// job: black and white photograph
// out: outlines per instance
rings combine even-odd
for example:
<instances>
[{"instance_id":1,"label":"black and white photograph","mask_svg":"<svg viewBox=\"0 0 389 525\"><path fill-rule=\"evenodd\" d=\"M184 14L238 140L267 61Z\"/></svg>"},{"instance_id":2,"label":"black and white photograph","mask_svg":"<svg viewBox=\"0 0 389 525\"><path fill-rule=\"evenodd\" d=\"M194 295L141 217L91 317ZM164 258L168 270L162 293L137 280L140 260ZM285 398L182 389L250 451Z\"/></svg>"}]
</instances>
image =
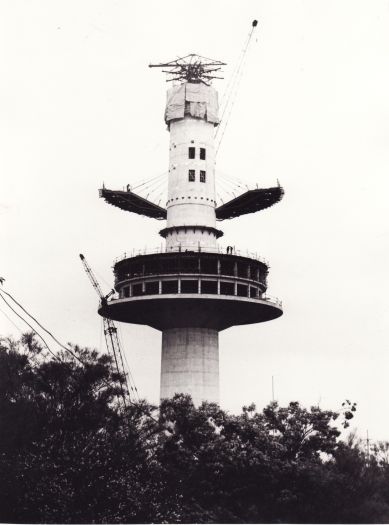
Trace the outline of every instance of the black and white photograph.
<instances>
[{"instance_id":1,"label":"black and white photograph","mask_svg":"<svg viewBox=\"0 0 389 525\"><path fill-rule=\"evenodd\" d=\"M0 524L55 524L254 523L262 524L389 523L389 212L389 0L143 0L0 0Z\"/></svg>"}]
</instances>

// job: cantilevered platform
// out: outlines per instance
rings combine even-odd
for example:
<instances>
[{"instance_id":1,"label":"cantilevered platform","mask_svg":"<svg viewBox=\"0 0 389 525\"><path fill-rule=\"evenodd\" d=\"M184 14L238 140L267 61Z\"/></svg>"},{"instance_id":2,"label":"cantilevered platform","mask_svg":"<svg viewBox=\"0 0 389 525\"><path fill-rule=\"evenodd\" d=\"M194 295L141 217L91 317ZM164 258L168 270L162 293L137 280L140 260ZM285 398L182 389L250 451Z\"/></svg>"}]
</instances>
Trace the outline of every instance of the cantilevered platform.
<instances>
[{"instance_id":1,"label":"cantilevered platform","mask_svg":"<svg viewBox=\"0 0 389 525\"><path fill-rule=\"evenodd\" d=\"M275 187L249 190L224 204L216 208L216 219L219 220L231 219L246 214L257 212L267 208L275 204L281 200L284 194L284 190L280 185Z\"/></svg>"},{"instance_id":2,"label":"cantilevered platform","mask_svg":"<svg viewBox=\"0 0 389 525\"><path fill-rule=\"evenodd\" d=\"M231 219L246 214L257 212L267 208L275 204L281 200L284 194L284 189L280 186L250 190L223 204L215 209L216 219L219 220ZM167 218L167 212L166 208L160 206L130 191L121 191L109 190L104 188L99 190L99 194L106 202L123 210L135 213L155 219L162 220Z\"/></svg>"},{"instance_id":3,"label":"cantilevered platform","mask_svg":"<svg viewBox=\"0 0 389 525\"><path fill-rule=\"evenodd\" d=\"M106 202L123 210L128 211L160 220L166 219L167 215L167 210L136 194L130 191L114 191L103 188L99 190L99 196L103 198Z\"/></svg>"},{"instance_id":4,"label":"cantilevered platform","mask_svg":"<svg viewBox=\"0 0 389 525\"><path fill-rule=\"evenodd\" d=\"M281 303L267 299L205 294L170 294L162 295L156 294L154 295L124 298L113 300L100 307L99 314L117 321L138 324L147 325L161 331L173 328L197 327L214 329L220 331L236 325L241 325L264 322L280 317L283 313Z\"/></svg>"}]
</instances>

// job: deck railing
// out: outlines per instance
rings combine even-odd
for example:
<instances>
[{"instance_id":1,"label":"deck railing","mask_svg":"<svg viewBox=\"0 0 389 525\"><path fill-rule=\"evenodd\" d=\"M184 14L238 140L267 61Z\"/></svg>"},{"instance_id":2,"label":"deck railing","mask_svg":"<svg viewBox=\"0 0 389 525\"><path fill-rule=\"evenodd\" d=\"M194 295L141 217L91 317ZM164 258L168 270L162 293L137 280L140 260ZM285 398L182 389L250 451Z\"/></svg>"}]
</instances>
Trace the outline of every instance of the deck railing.
<instances>
[{"instance_id":1,"label":"deck railing","mask_svg":"<svg viewBox=\"0 0 389 525\"><path fill-rule=\"evenodd\" d=\"M282 309L282 302L279 298L260 292L260 295L255 297L248 295L248 298L260 300L268 302L273 304ZM120 295L115 293L110 299L110 301L114 301L120 299L121 299ZM157 295L165 295L161 290L161 283L159 283ZM245 296L238 295L235 290L235 294L226 294L238 298L244 297ZM178 287L177 292L171 292L175 295L181 295L181 291ZM146 295L155 295L152 293L148 293L144 294L144 292L140 295L136 295L135 297ZM216 296L225 295L225 294L221 293L219 289L219 284L218 289ZM205 292L200 292L200 285L198 291L198 296ZM136 284L140 285L141 281L137 283ZM197 295L197 292L192 292ZM249 294L249 287L248 292Z\"/></svg>"},{"instance_id":2,"label":"deck railing","mask_svg":"<svg viewBox=\"0 0 389 525\"><path fill-rule=\"evenodd\" d=\"M279 307L282 308L282 302L279 298L272 296L270 296L266 294L265 293L262 297L262 299L274 304Z\"/></svg>"},{"instance_id":3,"label":"deck railing","mask_svg":"<svg viewBox=\"0 0 389 525\"><path fill-rule=\"evenodd\" d=\"M251 252L248 250L241 250L237 249L233 246L200 247L192 245L180 245L173 248L168 248L164 246L155 247L154 249L147 248L141 249L132 249L131 251L125 252L122 256L118 256L113 262L114 265L119 262L126 259L138 256L155 254L189 252L210 253L229 254L254 259L268 266L269 266L269 262L263 257L259 256L257 252Z\"/></svg>"}]
</instances>

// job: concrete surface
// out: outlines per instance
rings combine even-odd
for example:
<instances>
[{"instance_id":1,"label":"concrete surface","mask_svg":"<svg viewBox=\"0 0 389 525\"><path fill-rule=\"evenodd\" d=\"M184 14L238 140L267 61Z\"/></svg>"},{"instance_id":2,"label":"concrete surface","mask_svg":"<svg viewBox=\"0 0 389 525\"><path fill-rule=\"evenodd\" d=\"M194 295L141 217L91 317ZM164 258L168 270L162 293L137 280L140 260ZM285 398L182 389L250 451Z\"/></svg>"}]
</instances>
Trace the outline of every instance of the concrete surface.
<instances>
[{"instance_id":1,"label":"concrete surface","mask_svg":"<svg viewBox=\"0 0 389 525\"><path fill-rule=\"evenodd\" d=\"M205 328L175 328L162 331L161 384L161 399L171 397L176 393L187 393L191 395L196 406L200 405L202 400L219 403L219 364L218 331L213 329Z\"/></svg>"}]
</instances>

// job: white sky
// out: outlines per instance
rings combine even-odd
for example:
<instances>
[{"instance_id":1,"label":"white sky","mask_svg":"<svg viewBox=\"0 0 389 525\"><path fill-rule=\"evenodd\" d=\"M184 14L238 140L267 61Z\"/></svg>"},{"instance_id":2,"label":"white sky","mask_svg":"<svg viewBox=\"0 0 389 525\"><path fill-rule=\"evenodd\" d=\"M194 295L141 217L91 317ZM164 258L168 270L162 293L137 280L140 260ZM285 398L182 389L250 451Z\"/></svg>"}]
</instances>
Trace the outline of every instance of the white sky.
<instances>
[{"instance_id":1,"label":"white sky","mask_svg":"<svg viewBox=\"0 0 389 525\"><path fill-rule=\"evenodd\" d=\"M224 243L258 252L270 261L269 293L284 300L284 316L273 322L230 329L220 334L221 376L221 405L232 412L253 401L260 409L271 399L271 375L275 377L276 397L282 404L294 400L336 410L346 398L359 403L355 424L363 435L367 428L372 439L389 439L388 352L388 233L387 206L389 155L389 1L345 0L198 1L2 0L0 4L0 160L1 274L9 291L60 339L103 349L100 319L96 312L98 300L77 256L83 252L107 291L113 282L112 259L128 250L160 245L160 223L108 206L96 192L103 182L114 190L134 181L167 171L169 138L163 120L165 89L164 75L146 65L194 52L226 61L225 77L227 81L255 17L260 20L234 108L218 157L217 168L227 174L266 186L279 179L287 192L281 203L261 213L219 223L225 233ZM152 402L159 401L160 333L150 328L122 324L126 351L139 391ZM12 316L3 302L0 313L0 334L19 334L3 313ZM226 80L213 84L222 94ZM23 323L11 317L21 329Z\"/></svg>"}]
</instances>

